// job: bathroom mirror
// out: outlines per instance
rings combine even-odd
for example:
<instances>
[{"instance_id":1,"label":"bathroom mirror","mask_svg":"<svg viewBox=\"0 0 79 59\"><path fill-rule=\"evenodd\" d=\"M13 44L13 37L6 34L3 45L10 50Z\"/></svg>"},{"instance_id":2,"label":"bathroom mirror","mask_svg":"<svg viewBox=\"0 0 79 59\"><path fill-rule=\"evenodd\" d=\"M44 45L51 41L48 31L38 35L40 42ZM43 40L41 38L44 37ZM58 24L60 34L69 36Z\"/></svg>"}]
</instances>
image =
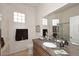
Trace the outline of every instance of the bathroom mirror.
<instances>
[{"instance_id":1,"label":"bathroom mirror","mask_svg":"<svg viewBox=\"0 0 79 59\"><path fill-rule=\"evenodd\" d=\"M78 8L79 8L79 4L69 4L70 5L65 6L53 12L52 12L46 16L45 17L47 17L49 20L52 20L52 19L59 19L60 22L59 23L58 26L59 26L59 29L57 33L58 33L58 37L59 39L68 40L68 41L73 41L73 42L79 43L79 11ZM51 29L52 26L51 25L49 25L49 29ZM74 24L72 25L72 24ZM52 31L50 33L52 32ZM51 22L50 22L51 23ZM74 26L73 25L74 25ZM54 29L54 28L53 28ZM55 32L55 31L54 32Z\"/></svg>"}]
</instances>

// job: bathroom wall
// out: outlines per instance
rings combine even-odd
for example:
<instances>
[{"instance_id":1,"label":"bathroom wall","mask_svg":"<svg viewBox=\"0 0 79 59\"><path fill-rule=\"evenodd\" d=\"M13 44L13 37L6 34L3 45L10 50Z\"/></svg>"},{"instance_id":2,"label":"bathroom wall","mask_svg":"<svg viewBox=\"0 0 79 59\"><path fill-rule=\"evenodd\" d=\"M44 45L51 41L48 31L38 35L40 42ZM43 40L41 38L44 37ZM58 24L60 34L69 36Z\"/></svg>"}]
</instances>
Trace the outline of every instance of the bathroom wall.
<instances>
[{"instance_id":1,"label":"bathroom wall","mask_svg":"<svg viewBox=\"0 0 79 59\"><path fill-rule=\"evenodd\" d=\"M7 30L8 27L7 20L6 18L3 18L3 15L5 12L5 10L4 10L2 5L0 3L0 9L1 21L1 35L4 39L5 42L8 43L7 37L8 39ZM7 47L3 54L4 55L6 55L8 52L8 45L7 43ZM3 51L1 47L1 56L2 54L2 53L5 48L4 47ZM6 13L4 16L5 16L6 15L7 17ZM3 11L4 11L4 12L3 13ZM5 20L4 21L4 19L5 19Z\"/></svg>"},{"instance_id":2,"label":"bathroom wall","mask_svg":"<svg viewBox=\"0 0 79 59\"><path fill-rule=\"evenodd\" d=\"M9 48L8 46L9 50L8 48L9 52L7 53L14 53L28 48L32 47L32 39L36 38L35 33L35 27L36 13L36 9L33 7L21 4L1 4L2 8L0 9L2 9L1 13L3 17L1 18L3 18L2 25L2 34L5 40L6 42L7 40L7 42L9 45L8 44ZM15 32L16 28L24 28L28 29L28 37L29 35L28 40L19 41L15 41ZM25 24L21 24L15 23L13 21L13 12L20 12L25 14L26 16L26 23Z\"/></svg>"}]
</instances>

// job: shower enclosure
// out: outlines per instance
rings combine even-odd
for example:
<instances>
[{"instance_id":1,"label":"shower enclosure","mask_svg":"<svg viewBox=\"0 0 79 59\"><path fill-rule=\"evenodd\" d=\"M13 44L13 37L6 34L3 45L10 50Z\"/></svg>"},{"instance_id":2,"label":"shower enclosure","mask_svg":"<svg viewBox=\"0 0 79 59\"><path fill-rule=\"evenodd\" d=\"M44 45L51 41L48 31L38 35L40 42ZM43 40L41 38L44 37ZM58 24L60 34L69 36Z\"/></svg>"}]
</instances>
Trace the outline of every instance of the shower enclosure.
<instances>
[{"instance_id":1,"label":"shower enclosure","mask_svg":"<svg viewBox=\"0 0 79 59\"><path fill-rule=\"evenodd\" d=\"M59 23L58 26L58 32L57 30L58 34L58 38L60 39L69 41L70 36L69 35L69 22L62 22L64 23Z\"/></svg>"}]
</instances>

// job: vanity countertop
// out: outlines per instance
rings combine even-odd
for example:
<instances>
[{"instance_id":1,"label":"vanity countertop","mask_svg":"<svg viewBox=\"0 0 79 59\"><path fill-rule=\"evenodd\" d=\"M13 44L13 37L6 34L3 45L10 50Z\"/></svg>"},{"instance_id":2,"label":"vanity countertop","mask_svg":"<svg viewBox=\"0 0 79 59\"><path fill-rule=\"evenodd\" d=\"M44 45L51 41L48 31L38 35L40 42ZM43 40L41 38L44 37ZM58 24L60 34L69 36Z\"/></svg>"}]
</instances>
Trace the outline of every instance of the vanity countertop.
<instances>
[{"instance_id":1,"label":"vanity countertop","mask_svg":"<svg viewBox=\"0 0 79 59\"><path fill-rule=\"evenodd\" d=\"M51 56L79 56L79 45L74 45L70 43L69 44L69 45L62 48L57 48L59 47L55 48L49 48L43 45L44 42L46 42L39 38L37 39L33 39L33 43L34 42L37 44L43 49ZM57 54L56 55L55 50L63 50L67 52L69 54Z\"/></svg>"}]
</instances>

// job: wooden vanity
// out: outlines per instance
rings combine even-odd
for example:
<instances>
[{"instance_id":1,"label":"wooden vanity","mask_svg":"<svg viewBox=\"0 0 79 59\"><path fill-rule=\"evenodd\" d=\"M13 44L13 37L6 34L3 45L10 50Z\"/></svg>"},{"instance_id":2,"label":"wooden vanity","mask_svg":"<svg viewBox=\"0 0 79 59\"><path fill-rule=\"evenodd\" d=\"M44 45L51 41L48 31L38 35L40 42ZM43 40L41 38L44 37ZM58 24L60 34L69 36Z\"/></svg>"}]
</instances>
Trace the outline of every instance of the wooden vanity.
<instances>
[{"instance_id":1,"label":"wooden vanity","mask_svg":"<svg viewBox=\"0 0 79 59\"><path fill-rule=\"evenodd\" d=\"M33 55L36 56L55 56L54 50L55 50L59 48L53 48L55 49L49 48L43 45L43 43L44 41L40 39L34 39L33 42Z\"/></svg>"},{"instance_id":2,"label":"wooden vanity","mask_svg":"<svg viewBox=\"0 0 79 59\"><path fill-rule=\"evenodd\" d=\"M33 55L36 56L49 56L50 54L46 51L38 44L36 42L32 43L34 44L33 49Z\"/></svg>"},{"instance_id":3,"label":"wooden vanity","mask_svg":"<svg viewBox=\"0 0 79 59\"><path fill-rule=\"evenodd\" d=\"M60 56L60 55L55 54L54 50L59 50L59 48L49 48L43 45L43 43L44 41L38 38L39 39L33 39L33 55L36 56ZM79 46L75 46L71 44L68 44L70 45L63 48L61 49L63 49L69 54L61 54L61 56L74 56L79 56Z\"/></svg>"}]
</instances>

